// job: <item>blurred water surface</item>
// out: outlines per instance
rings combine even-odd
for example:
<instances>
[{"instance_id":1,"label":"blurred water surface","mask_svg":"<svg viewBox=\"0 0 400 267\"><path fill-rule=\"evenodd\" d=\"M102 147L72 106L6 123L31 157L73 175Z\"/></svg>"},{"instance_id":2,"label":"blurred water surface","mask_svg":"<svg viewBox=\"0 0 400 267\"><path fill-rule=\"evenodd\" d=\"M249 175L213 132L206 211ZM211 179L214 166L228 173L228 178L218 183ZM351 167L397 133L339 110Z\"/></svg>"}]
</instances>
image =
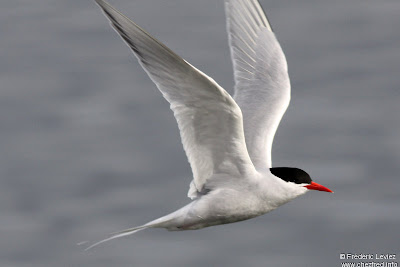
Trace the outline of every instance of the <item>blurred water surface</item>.
<instances>
[{"instance_id":1,"label":"blurred water surface","mask_svg":"<svg viewBox=\"0 0 400 267\"><path fill-rule=\"evenodd\" d=\"M173 233L162 230L148 230L131 237L113 241L86 253L76 243L86 240L97 240L112 232L144 223L188 203L186 194L191 177L191 171L181 145L175 120L166 102L123 43L111 29L94 1L79 1L20 0L2 2L0 12L1 55L0 68L0 176L0 266L300 266L340 266L339 252L394 253L400 258L398 228L399 223L400 101L399 79L400 59L400 2L391 0L319 1L311 0L293 1L262 1L287 57L292 84L292 101L277 133L273 150L273 165L278 166L296 166L307 170L316 181L333 189L335 194L312 192L267 215L244 222L199 230ZM211 76L231 93L233 85L232 71L226 35L223 1L151 0L146 1L114 0L113 4L191 63Z\"/></svg>"}]
</instances>

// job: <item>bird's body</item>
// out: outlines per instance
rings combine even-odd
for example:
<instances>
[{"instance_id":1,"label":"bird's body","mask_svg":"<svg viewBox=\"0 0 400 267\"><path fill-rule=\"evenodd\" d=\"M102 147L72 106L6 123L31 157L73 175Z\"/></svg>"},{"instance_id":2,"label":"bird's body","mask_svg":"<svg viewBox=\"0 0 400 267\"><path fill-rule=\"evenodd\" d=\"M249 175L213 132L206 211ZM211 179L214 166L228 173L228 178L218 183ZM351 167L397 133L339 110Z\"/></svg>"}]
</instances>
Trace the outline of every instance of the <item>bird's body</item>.
<instances>
[{"instance_id":1,"label":"bird's body","mask_svg":"<svg viewBox=\"0 0 400 267\"><path fill-rule=\"evenodd\" d=\"M260 173L256 173L253 177L224 177L224 174L219 177L214 177L215 184L211 183L207 189L205 194L193 200L192 202L175 212L159 219L159 222L150 222L150 224L161 223L158 227L166 228L169 230L187 230L198 229L210 226L236 222L256 217L264 214L272 210L305 193L308 188L302 187L300 191L297 186L289 187L269 172L264 174Z\"/></svg>"},{"instance_id":2,"label":"bird's body","mask_svg":"<svg viewBox=\"0 0 400 267\"><path fill-rule=\"evenodd\" d=\"M174 212L143 225L120 232L89 247L90 248L108 240L131 234L146 228L165 228L169 230L193 230L215 225L237 222L259 216L277 208L310 190L332 191L314 182L307 173L297 168L272 168L271 151L273 139L277 128L290 100L290 84L285 56L260 5L257 0L225 0L229 41L234 68L235 84L235 93L233 98L211 78L177 55L164 45L103 0L96 0L113 27L132 50L144 69L169 103L177 120L183 145L193 171L193 179L187 194L193 201Z\"/></svg>"}]
</instances>

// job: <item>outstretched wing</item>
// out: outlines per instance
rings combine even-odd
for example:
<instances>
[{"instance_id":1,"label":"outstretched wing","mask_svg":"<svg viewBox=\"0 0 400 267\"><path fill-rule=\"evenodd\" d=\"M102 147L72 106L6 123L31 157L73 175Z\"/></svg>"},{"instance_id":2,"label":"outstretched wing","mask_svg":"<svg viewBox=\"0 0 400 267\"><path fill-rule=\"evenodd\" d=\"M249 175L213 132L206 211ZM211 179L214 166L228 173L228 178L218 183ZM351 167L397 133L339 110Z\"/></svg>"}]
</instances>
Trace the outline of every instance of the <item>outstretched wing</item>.
<instances>
[{"instance_id":1,"label":"outstretched wing","mask_svg":"<svg viewBox=\"0 0 400 267\"><path fill-rule=\"evenodd\" d=\"M265 14L257 0L226 0L225 4L230 47L234 69L235 89L234 99L241 109L243 114L245 136L248 152L255 167L259 170L271 167L271 149L274 136L280 121L290 101L290 82L287 70L287 65L285 57Z\"/></svg>"},{"instance_id":2,"label":"outstretched wing","mask_svg":"<svg viewBox=\"0 0 400 267\"><path fill-rule=\"evenodd\" d=\"M190 163L194 177L188 197L196 197L197 192L201 192L206 182L213 174L224 173L239 176L255 170L247 151L244 137L242 112L231 96L212 79L191 65L122 14L103 0L96 0L97 4L102 8L105 14L110 21L112 26L133 51L141 65L169 103L173 111L179 127L183 146Z\"/></svg>"}]
</instances>

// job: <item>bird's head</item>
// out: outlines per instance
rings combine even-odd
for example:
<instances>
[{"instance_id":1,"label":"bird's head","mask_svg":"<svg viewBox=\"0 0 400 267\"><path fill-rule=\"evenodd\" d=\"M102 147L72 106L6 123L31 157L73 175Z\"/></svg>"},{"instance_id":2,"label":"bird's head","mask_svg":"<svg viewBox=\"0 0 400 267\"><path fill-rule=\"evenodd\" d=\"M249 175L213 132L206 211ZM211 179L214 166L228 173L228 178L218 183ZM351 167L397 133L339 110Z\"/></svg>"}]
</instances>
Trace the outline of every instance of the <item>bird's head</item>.
<instances>
[{"instance_id":1,"label":"bird's head","mask_svg":"<svg viewBox=\"0 0 400 267\"><path fill-rule=\"evenodd\" d=\"M290 182L306 188L309 190L313 190L324 191L328 192L333 193L330 189L317 183L313 182L308 173L298 168L284 167L277 167L273 168L270 168L271 173L274 175L287 182Z\"/></svg>"}]
</instances>

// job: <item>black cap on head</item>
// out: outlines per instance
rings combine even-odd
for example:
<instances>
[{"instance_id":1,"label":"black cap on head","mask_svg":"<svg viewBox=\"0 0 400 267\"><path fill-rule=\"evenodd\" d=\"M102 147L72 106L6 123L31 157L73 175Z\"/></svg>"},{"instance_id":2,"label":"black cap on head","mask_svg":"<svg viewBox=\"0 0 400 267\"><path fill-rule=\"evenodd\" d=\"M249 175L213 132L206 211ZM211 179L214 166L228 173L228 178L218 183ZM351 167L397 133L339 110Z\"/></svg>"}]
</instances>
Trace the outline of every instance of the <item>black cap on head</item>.
<instances>
[{"instance_id":1,"label":"black cap on head","mask_svg":"<svg viewBox=\"0 0 400 267\"><path fill-rule=\"evenodd\" d=\"M275 168L270 168L271 173L276 176L287 182L292 182L298 184L302 184L306 183L307 184L311 184L312 180L309 175L309 174L302 170L298 168L284 167L277 167Z\"/></svg>"}]
</instances>

